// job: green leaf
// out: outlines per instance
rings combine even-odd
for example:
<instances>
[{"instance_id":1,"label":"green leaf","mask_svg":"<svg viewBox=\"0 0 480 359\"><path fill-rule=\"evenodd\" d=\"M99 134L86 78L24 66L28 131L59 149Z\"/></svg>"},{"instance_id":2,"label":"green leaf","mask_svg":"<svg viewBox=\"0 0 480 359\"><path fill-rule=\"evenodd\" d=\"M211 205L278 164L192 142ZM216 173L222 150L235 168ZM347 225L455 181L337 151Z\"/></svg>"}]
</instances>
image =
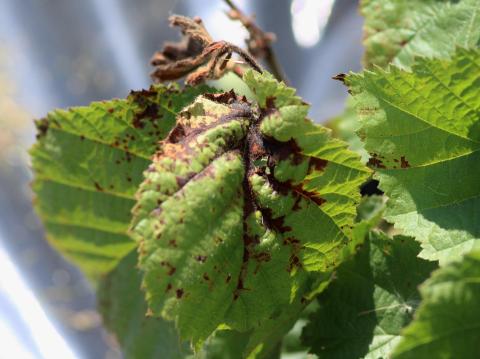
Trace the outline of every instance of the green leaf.
<instances>
[{"instance_id":1,"label":"green leaf","mask_svg":"<svg viewBox=\"0 0 480 359\"><path fill-rule=\"evenodd\" d=\"M99 309L102 315L104 324L116 337L122 348L125 358L133 359L154 358L179 359L191 355L188 343L182 343L178 337L173 323L162 319L147 317L147 304L144 298L144 293L140 290L141 276L136 268L137 258L136 250L122 259L116 268L100 281L98 293Z\"/></svg>"},{"instance_id":2,"label":"green leaf","mask_svg":"<svg viewBox=\"0 0 480 359\"><path fill-rule=\"evenodd\" d=\"M404 337L395 349L393 358L403 359L410 358L414 359L433 358L477 358L479 353L480 321L480 250L474 250L468 254L460 261L452 263L436 271L428 281L422 285L420 290L422 298L422 302L416 314L414 320L402 333Z\"/></svg>"},{"instance_id":3,"label":"green leaf","mask_svg":"<svg viewBox=\"0 0 480 359\"><path fill-rule=\"evenodd\" d=\"M399 341L401 328L410 322L419 301L418 285L425 280L435 267L433 263L417 258L419 246L412 238L397 236L392 239L379 232L371 232L367 241L363 244L355 257L340 266L332 283L318 298L319 309L310 318L310 322L304 329L302 336L304 343L311 347L310 351L322 358L334 358L351 359L362 358L373 359L389 357L392 347Z\"/></svg>"},{"instance_id":4,"label":"green leaf","mask_svg":"<svg viewBox=\"0 0 480 359\"><path fill-rule=\"evenodd\" d=\"M181 108L192 101L197 94L204 92L205 88L188 88L181 92L176 86L155 86L150 89L132 93L127 99L93 103L87 107L79 107L66 110L55 110L42 120L37 121L38 140L31 150L32 163L35 176L33 186L36 196L35 205L44 225L51 244L82 268L85 273L92 278L109 271L136 245L128 236L127 231L131 218L131 209L135 204L134 195L143 178L142 174L157 149L159 140L163 139L175 123L175 116Z\"/></svg>"},{"instance_id":5,"label":"green leaf","mask_svg":"<svg viewBox=\"0 0 480 359\"><path fill-rule=\"evenodd\" d=\"M477 47L480 37L480 3L476 0L447 1L443 0L362 0L361 11L365 18L364 33L365 56L364 61L366 67L371 68L374 64L383 67L392 62L398 66L407 68L413 65L417 57L446 58L453 54L458 46L463 47Z\"/></svg>"},{"instance_id":6,"label":"green leaf","mask_svg":"<svg viewBox=\"0 0 480 359\"><path fill-rule=\"evenodd\" d=\"M350 96L346 103L345 111L339 116L329 121L326 126L332 129L334 137L338 138L348 143L350 151L351 150L358 153L361 157L363 163L367 162L369 157L368 153L365 151L364 146L361 140L358 136L356 132L358 130L359 126L358 120L355 108L354 99Z\"/></svg>"},{"instance_id":7,"label":"green leaf","mask_svg":"<svg viewBox=\"0 0 480 359\"><path fill-rule=\"evenodd\" d=\"M447 58L453 54L457 47L473 47L478 46L480 38L480 3L476 0L464 0L457 2L442 0L418 0L414 2L407 0L362 0L360 9L365 18L364 31L364 42L365 48L364 63L367 68L371 68L375 65L385 68L391 63L404 68L410 68L419 57L440 58ZM330 121L327 126L333 129L335 136L349 143L350 149L359 153L364 161L368 161L368 153L364 150L362 142L356 133L359 127L357 115L354 109L354 100L350 97L347 103L344 113Z\"/></svg>"},{"instance_id":8,"label":"green leaf","mask_svg":"<svg viewBox=\"0 0 480 359\"><path fill-rule=\"evenodd\" d=\"M347 80L355 97L362 127L359 135L365 139L365 147L372 157L368 163L376 169L376 176L380 181L380 187L389 197L385 218L406 235L415 236L422 246L421 258L438 260L442 263L456 258L469 251L480 236L480 224L477 214L480 210L480 119L479 115L480 107L480 52L476 50L459 50L452 60L420 60L409 73L392 67L387 71L379 70L349 76Z\"/></svg>"},{"instance_id":9,"label":"green leaf","mask_svg":"<svg viewBox=\"0 0 480 359\"><path fill-rule=\"evenodd\" d=\"M257 98L258 106L232 93L202 96L180 113L177 124L154 157L138 193L131 233L140 245L140 268L145 272L144 281L149 305L154 314L174 319L183 337L200 343L219 327L245 332L253 330L252 336L265 339L251 339L255 350L272 347L295 322L297 314L310 299L310 295L328 283L328 273L343 260L342 249L348 243L355 214L355 207L360 198L358 188L370 173L360 162L358 156L347 150L344 143L330 138L328 130L305 119L308 108L293 90L277 82L268 74L262 75L247 71L244 80ZM264 328L274 328L275 320L285 322L273 339Z\"/></svg>"}]
</instances>

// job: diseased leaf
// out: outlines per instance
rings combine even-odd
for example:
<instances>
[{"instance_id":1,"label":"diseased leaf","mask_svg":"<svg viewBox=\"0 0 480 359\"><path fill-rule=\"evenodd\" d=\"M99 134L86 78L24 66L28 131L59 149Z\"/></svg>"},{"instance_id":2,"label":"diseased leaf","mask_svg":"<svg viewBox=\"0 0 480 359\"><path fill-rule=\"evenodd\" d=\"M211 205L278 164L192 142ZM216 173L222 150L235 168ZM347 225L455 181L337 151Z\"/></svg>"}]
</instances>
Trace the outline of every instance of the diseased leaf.
<instances>
[{"instance_id":1,"label":"diseased leaf","mask_svg":"<svg viewBox=\"0 0 480 359\"><path fill-rule=\"evenodd\" d=\"M383 67L392 62L398 66L408 68L413 65L417 57L440 58L447 58L454 53L458 46L467 48L477 46L480 38L480 2L473 0L450 1L446 0L363 0L361 4L361 11L365 18L364 33L365 56L364 61L366 68L372 68L374 64Z\"/></svg>"},{"instance_id":2,"label":"diseased leaf","mask_svg":"<svg viewBox=\"0 0 480 359\"><path fill-rule=\"evenodd\" d=\"M365 50L364 63L367 68L378 66L385 68L391 63L404 68L410 68L418 58L424 57L433 58L447 58L452 55L458 47L476 47L480 42L480 2L473 0L450 1L446 0L418 0L414 2L407 0L362 0L360 9L365 18L364 31L364 40ZM354 100L350 97L346 104L344 113L330 121L327 126L333 129L335 136L347 142L352 150L357 152L362 156L362 160L368 161L368 153L364 150L363 145L356 132L359 126L357 115L354 109Z\"/></svg>"},{"instance_id":3,"label":"diseased leaf","mask_svg":"<svg viewBox=\"0 0 480 359\"><path fill-rule=\"evenodd\" d=\"M159 140L163 139L175 123L175 116L181 108L192 101L196 95L205 91L206 87L188 88L181 92L177 86L155 86L150 89L132 93L127 99L93 103L89 106L53 111L44 119L37 121L38 140L31 150L32 161L35 178L33 186L36 196L35 204L46 230L50 243L83 269L92 279L110 270L128 253L136 246L128 236L127 231L131 218L131 209L135 204L134 195L151 157L157 149Z\"/></svg>"},{"instance_id":4,"label":"diseased leaf","mask_svg":"<svg viewBox=\"0 0 480 359\"><path fill-rule=\"evenodd\" d=\"M446 358L477 358L480 351L480 260L480 252L478 249L469 253L460 261L452 263L436 271L432 276L420 289L422 301L413 321L402 333L403 338L395 349L392 357L401 359Z\"/></svg>"},{"instance_id":5,"label":"diseased leaf","mask_svg":"<svg viewBox=\"0 0 480 359\"><path fill-rule=\"evenodd\" d=\"M136 267L137 259L137 251L133 251L121 260L116 268L101 280L98 293L99 309L102 315L105 326L114 333L121 346L124 357L131 359L157 358L174 359L184 358L192 354L188 344L179 340L173 323L159 318L146 317L147 305L144 298L144 293L140 290L141 276Z\"/></svg>"},{"instance_id":6,"label":"diseased leaf","mask_svg":"<svg viewBox=\"0 0 480 359\"><path fill-rule=\"evenodd\" d=\"M368 239L361 247L356 256L340 266L332 283L318 298L319 309L310 316L310 322L304 329L302 336L304 343L311 347L310 352L317 354L321 358L332 358L353 359L362 358L373 359L389 357L393 347L400 339L400 330L411 321L413 313L418 305L419 301L418 285L425 280L436 265L430 262L417 258L419 246L412 238L397 236L392 239L379 232L371 232Z\"/></svg>"},{"instance_id":7,"label":"diseased leaf","mask_svg":"<svg viewBox=\"0 0 480 359\"><path fill-rule=\"evenodd\" d=\"M380 181L380 187L389 197L385 218L407 235L415 236L422 246L421 257L442 262L452 260L469 251L480 236L480 222L477 217L480 210L480 117L480 99L479 95L480 81L480 52L476 50L459 50L452 60L421 60L413 67L412 72L405 72L393 67L387 71L379 70L349 76L347 80L357 101L361 124L361 137L365 139L365 147L372 157L369 162L376 170L376 176Z\"/></svg>"},{"instance_id":8,"label":"diseased leaf","mask_svg":"<svg viewBox=\"0 0 480 359\"><path fill-rule=\"evenodd\" d=\"M369 172L360 162L358 156L347 150L345 143L330 138L328 130L306 119L308 106L295 96L293 90L274 80L271 76L247 72L243 78L257 98L258 106L232 93L201 96L178 115L177 124L154 157L138 193L131 233L140 245L140 267L143 271L148 303L154 314L175 319L182 337L201 342L220 326L243 332L254 330L253 336L263 337L262 330L276 321L285 321L284 331L269 339L268 347L272 347L295 321L288 313L299 312L310 299L310 295L328 282L329 272L343 261L342 249L348 243L359 197L358 187L369 176ZM255 350L263 350L265 337L254 344Z\"/></svg>"}]
</instances>

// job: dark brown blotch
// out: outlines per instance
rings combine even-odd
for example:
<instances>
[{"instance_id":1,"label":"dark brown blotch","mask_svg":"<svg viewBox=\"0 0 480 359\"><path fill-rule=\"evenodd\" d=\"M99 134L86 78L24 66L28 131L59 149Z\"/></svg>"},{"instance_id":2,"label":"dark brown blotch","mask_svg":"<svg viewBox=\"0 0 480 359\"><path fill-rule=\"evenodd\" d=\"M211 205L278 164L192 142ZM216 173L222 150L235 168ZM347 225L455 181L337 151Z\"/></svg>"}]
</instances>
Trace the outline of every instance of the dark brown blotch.
<instances>
[{"instance_id":1,"label":"dark brown blotch","mask_svg":"<svg viewBox=\"0 0 480 359\"><path fill-rule=\"evenodd\" d=\"M177 299L178 299L182 298L184 294L184 290L180 288L176 290L176 295Z\"/></svg>"},{"instance_id":2,"label":"dark brown blotch","mask_svg":"<svg viewBox=\"0 0 480 359\"><path fill-rule=\"evenodd\" d=\"M104 190L99 183L95 181L94 184L95 187L97 191L103 192Z\"/></svg>"},{"instance_id":3,"label":"dark brown blotch","mask_svg":"<svg viewBox=\"0 0 480 359\"><path fill-rule=\"evenodd\" d=\"M340 73L332 77L332 79L342 82L344 85L345 83L345 82L347 75L344 73Z\"/></svg>"},{"instance_id":4,"label":"dark brown blotch","mask_svg":"<svg viewBox=\"0 0 480 359\"><path fill-rule=\"evenodd\" d=\"M207 256L205 255L198 255L194 256L194 259L198 261L198 262L205 263L206 259L207 261Z\"/></svg>"},{"instance_id":5,"label":"dark brown blotch","mask_svg":"<svg viewBox=\"0 0 480 359\"><path fill-rule=\"evenodd\" d=\"M323 159L312 157L310 157L309 162L309 172L312 172L313 170L318 171L323 171L327 165L328 163L328 161Z\"/></svg>"},{"instance_id":6,"label":"dark brown blotch","mask_svg":"<svg viewBox=\"0 0 480 359\"><path fill-rule=\"evenodd\" d=\"M386 167L380 159L377 154L373 153L372 153L370 158L367 163L367 165L371 167L385 169Z\"/></svg>"},{"instance_id":7,"label":"dark brown blotch","mask_svg":"<svg viewBox=\"0 0 480 359\"><path fill-rule=\"evenodd\" d=\"M401 156L400 160L401 166L401 168L406 168L410 167L410 166L409 162L405 159L405 156Z\"/></svg>"},{"instance_id":8,"label":"dark brown blotch","mask_svg":"<svg viewBox=\"0 0 480 359\"><path fill-rule=\"evenodd\" d=\"M272 209L268 208L263 208L259 210L261 212L264 223L267 227L268 228L277 232L278 233L284 233L292 230L291 226L286 226L284 223L285 216L273 217L273 214Z\"/></svg>"},{"instance_id":9,"label":"dark brown blotch","mask_svg":"<svg viewBox=\"0 0 480 359\"><path fill-rule=\"evenodd\" d=\"M37 134L36 136L37 140L46 135L48 131L50 124L48 119L46 118L42 118L34 121L37 130Z\"/></svg>"}]
</instances>

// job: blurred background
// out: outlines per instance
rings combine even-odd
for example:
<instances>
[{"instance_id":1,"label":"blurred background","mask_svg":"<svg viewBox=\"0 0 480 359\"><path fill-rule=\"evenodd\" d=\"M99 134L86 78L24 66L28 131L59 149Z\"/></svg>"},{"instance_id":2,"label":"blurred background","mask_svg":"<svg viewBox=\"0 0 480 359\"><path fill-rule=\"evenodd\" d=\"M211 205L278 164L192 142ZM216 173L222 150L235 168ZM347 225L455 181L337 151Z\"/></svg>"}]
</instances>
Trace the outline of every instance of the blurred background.
<instances>
[{"instance_id":1,"label":"blurred background","mask_svg":"<svg viewBox=\"0 0 480 359\"><path fill-rule=\"evenodd\" d=\"M28 149L36 138L32 119L42 117L52 108L85 105L92 101L126 96L130 90L149 87L149 59L165 40L176 40L180 34L168 27L168 16L175 13L201 17L214 39L223 39L243 46L246 33L238 24L229 20L225 14L227 7L222 0L0 0L0 342L2 346L0 358L122 358L114 341L102 327L101 320L95 310L95 298L88 283L79 272L51 248L44 238L42 228L32 209L32 195L29 184L32 178L29 166ZM336 73L360 70L362 21L357 9L359 0L235 0L236 4L248 14L256 14L257 22L263 30L273 32L278 36L274 48L290 83L312 107L310 115L316 122L323 122L342 112L347 91L338 81L330 80Z\"/></svg>"}]
</instances>

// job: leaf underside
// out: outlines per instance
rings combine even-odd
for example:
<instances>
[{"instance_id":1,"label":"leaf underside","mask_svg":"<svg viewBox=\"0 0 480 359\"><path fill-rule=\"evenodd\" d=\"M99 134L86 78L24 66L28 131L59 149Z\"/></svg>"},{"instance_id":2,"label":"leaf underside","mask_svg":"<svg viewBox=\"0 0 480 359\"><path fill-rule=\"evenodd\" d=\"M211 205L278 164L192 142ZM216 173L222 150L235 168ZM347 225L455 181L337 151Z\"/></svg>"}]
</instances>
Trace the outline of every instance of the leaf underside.
<instances>
[{"instance_id":1,"label":"leaf underside","mask_svg":"<svg viewBox=\"0 0 480 359\"><path fill-rule=\"evenodd\" d=\"M389 197L385 218L408 235L415 236L422 246L421 257L442 262L452 260L469 251L480 236L480 222L477 217L480 212L480 118L480 98L477 93L480 86L480 59L478 50L459 50L452 60L421 60L408 72L392 67L385 71L378 69L374 72L367 71L359 75L350 75L347 80L356 99L361 125L360 136L365 139L365 147L372 157L368 163L376 169L376 176L380 181L380 187Z\"/></svg>"},{"instance_id":2,"label":"leaf underside","mask_svg":"<svg viewBox=\"0 0 480 359\"><path fill-rule=\"evenodd\" d=\"M297 317L285 314L284 310L297 313L309 299L309 294L328 281L328 275L343 259L342 250L348 242L359 196L358 186L369 176L369 172L360 162L358 156L347 150L344 143L330 138L328 131L305 118L309 107L294 95L294 90L276 82L271 76L247 72L244 79L257 98L258 105L252 105L232 92L218 95L201 96L179 114L176 125L153 158L153 162L145 172L145 179L139 188L132 226L132 234L139 244L139 265L144 273L144 284L149 305L154 314L175 319L181 335L198 343L205 339L220 325L239 331L257 330L257 334L276 320L286 320L286 332ZM254 340L249 349L256 349ZM258 337L269 336L266 331Z\"/></svg>"}]
</instances>

